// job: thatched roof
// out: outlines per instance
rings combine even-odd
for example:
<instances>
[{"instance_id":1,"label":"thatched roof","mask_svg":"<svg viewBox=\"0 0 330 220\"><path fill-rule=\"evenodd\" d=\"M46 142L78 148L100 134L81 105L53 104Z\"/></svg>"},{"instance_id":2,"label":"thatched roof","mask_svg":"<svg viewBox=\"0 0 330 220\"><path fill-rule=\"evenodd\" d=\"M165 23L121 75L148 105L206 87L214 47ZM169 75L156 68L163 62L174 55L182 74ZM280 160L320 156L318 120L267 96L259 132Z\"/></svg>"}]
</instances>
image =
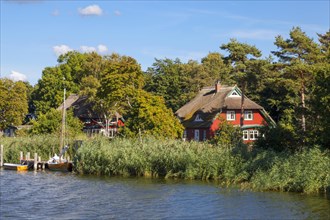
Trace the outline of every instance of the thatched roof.
<instances>
[{"instance_id":1,"label":"thatched roof","mask_svg":"<svg viewBox=\"0 0 330 220\"><path fill-rule=\"evenodd\" d=\"M208 87L204 88L198 93L196 97L189 102L178 110L175 113L185 127L195 128L208 127L210 126L215 118L221 111L226 110L232 110L241 109L241 92L237 86L227 86L221 85L217 92L215 87ZM258 109L263 109L262 107L246 97L245 96L244 103L244 108L249 110ZM200 121L194 121L198 113L201 119ZM240 95L236 96L230 96L234 91Z\"/></svg>"},{"instance_id":2,"label":"thatched roof","mask_svg":"<svg viewBox=\"0 0 330 220\"><path fill-rule=\"evenodd\" d=\"M99 114L93 110L93 103L89 102L87 96L81 96L74 94L72 94L66 99L65 104L66 109L72 109L73 107L73 112L75 117L83 118L98 119L104 118L105 117L101 114ZM121 118L123 117L118 113L116 113L116 117ZM63 104L58 107L58 110L61 110L63 108Z\"/></svg>"}]
</instances>

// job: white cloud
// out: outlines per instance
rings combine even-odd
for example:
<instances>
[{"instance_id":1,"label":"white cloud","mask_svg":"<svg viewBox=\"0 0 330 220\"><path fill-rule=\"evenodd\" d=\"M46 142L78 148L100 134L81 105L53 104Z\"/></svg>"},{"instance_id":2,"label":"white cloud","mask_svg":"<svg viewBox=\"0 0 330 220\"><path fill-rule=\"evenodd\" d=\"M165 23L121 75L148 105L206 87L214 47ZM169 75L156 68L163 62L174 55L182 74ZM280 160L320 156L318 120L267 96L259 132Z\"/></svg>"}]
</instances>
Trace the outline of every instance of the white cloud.
<instances>
[{"instance_id":1,"label":"white cloud","mask_svg":"<svg viewBox=\"0 0 330 220\"><path fill-rule=\"evenodd\" d=\"M92 5L88 6L84 8L79 8L78 11L80 15L86 16L90 16L94 15L98 16L102 15L103 11L102 10L98 5Z\"/></svg>"},{"instance_id":2,"label":"white cloud","mask_svg":"<svg viewBox=\"0 0 330 220\"><path fill-rule=\"evenodd\" d=\"M115 13L114 14L117 16L121 16L121 12L117 10L113 12Z\"/></svg>"},{"instance_id":3,"label":"white cloud","mask_svg":"<svg viewBox=\"0 0 330 220\"><path fill-rule=\"evenodd\" d=\"M59 10L55 9L52 13L53 16L59 16L60 13Z\"/></svg>"},{"instance_id":4,"label":"white cloud","mask_svg":"<svg viewBox=\"0 0 330 220\"><path fill-rule=\"evenodd\" d=\"M106 45L105 45L99 44L101 45L97 45L99 46L97 47L99 52L102 53L107 52L108 51L108 47L107 49Z\"/></svg>"},{"instance_id":5,"label":"white cloud","mask_svg":"<svg viewBox=\"0 0 330 220\"><path fill-rule=\"evenodd\" d=\"M26 75L23 74L12 70L10 75L7 76L7 78L16 82L17 81L27 81L27 79Z\"/></svg>"},{"instance_id":6,"label":"white cloud","mask_svg":"<svg viewBox=\"0 0 330 220\"><path fill-rule=\"evenodd\" d=\"M59 56L63 54L65 54L70 51L72 51L74 50L69 47L70 46L64 45L58 45L60 46L55 46L54 45L53 50L57 56Z\"/></svg>"},{"instance_id":7,"label":"white cloud","mask_svg":"<svg viewBox=\"0 0 330 220\"><path fill-rule=\"evenodd\" d=\"M85 46L80 46L80 50L85 53L87 53L96 52L96 48L95 47Z\"/></svg>"}]
</instances>

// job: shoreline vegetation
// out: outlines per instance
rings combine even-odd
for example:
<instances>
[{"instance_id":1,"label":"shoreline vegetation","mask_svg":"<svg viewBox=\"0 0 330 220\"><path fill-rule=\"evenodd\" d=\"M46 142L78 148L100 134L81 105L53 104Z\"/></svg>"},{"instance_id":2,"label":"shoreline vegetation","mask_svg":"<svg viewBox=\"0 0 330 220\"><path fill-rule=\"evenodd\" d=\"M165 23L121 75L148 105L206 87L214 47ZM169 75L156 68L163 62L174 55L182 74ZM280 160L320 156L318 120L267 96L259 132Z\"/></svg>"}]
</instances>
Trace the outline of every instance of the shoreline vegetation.
<instances>
[{"instance_id":1,"label":"shoreline vegetation","mask_svg":"<svg viewBox=\"0 0 330 220\"><path fill-rule=\"evenodd\" d=\"M74 171L78 174L88 175L119 176L139 176L155 178L172 178L206 180L216 180L223 186L229 187L238 185L243 189L247 189L259 191L282 191L306 193L330 193L330 150L323 150L316 146L296 152L285 151L279 152L255 148L248 150L247 146L243 145L236 147L213 145L203 142L185 142L180 140L166 139L158 139L151 137L123 139L125 138L117 138L110 140L103 137L83 140L83 143L76 152L73 139L69 141L70 149L67 155L74 159ZM57 150L57 137L53 135L41 135L32 137L2 138L1 143L4 147L4 162L19 162L19 151L37 153L44 159L48 159Z\"/></svg>"}]
</instances>

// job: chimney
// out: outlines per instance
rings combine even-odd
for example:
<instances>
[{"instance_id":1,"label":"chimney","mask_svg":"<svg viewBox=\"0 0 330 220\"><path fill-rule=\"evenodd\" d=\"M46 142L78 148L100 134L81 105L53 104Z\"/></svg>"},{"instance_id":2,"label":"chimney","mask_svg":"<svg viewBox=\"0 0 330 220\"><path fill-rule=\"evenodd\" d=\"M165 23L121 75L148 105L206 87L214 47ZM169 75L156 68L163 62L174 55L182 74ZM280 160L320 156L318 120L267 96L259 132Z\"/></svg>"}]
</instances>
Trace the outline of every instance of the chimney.
<instances>
[{"instance_id":1,"label":"chimney","mask_svg":"<svg viewBox=\"0 0 330 220\"><path fill-rule=\"evenodd\" d=\"M220 90L221 86L220 81L217 81L215 85L215 93L218 93Z\"/></svg>"}]
</instances>

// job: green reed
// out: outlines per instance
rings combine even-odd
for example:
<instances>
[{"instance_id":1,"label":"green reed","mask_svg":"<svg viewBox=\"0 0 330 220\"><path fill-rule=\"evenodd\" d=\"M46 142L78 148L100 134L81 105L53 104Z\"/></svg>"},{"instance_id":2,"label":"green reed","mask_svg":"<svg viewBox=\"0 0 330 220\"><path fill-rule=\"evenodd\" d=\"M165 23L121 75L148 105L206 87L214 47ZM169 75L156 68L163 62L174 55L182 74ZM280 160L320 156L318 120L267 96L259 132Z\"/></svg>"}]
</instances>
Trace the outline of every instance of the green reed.
<instances>
[{"instance_id":1,"label":"green reed","mask_svg":"<svg viewBox=\"0 0 330 220\"><path fill-rule=\"evenodd\" d=\"M75 140L69 140L70 149L67 155L74 159L74 168L76 173L113 176L135 176L190 179L213 180L219 181L223 185L231 186L239 184L244 189L251 189L263 191L288 191L308 193L314 193L321 192L330 193L330 151L323 151L316 147L294 153L290 152L277 152L270 150L258 149L248 150L244 146L234 147L222 146L199 142L186 142L178 140L158 139L151 137L146 137L142 139L132 139L116 138L112 140L101 137L92 139L85 139L81 147L76 152L74 146ZM1 138L1 143L4 147L4 162L19 162L19 151L31 152L31 158L35 152L44 160L58 152L59 141L57 136L49 135L42 136L11 138Z\"/></svg>"}]
</instances>

